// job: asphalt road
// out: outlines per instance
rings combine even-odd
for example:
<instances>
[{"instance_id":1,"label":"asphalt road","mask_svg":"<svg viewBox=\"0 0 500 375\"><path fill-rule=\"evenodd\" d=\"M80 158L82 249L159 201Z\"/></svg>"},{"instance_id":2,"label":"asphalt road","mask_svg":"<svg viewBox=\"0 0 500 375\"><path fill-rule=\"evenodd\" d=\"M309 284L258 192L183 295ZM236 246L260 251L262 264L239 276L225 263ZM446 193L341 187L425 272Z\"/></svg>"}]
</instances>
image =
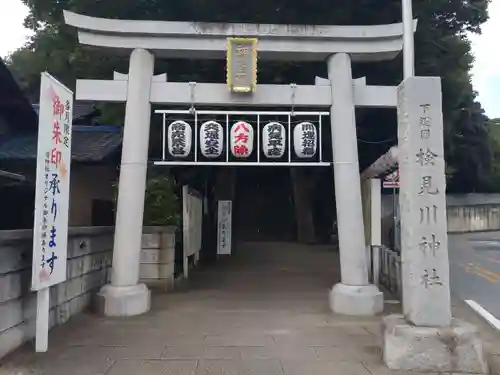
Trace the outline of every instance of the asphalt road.
<instances>
[{"instance_id":1,"label":"asphalt road","mask_svg":"<svg viewBox=\"0 0 500 375\"><path fill-rule=\"evenodd\" d=\"M451 288L452 297L464 300L470 299L475 301L497 318L500 319L500 232L492 232L490 233L454 234L449 234L449 252L450 266Z\"/></svg>"}]
</instances>

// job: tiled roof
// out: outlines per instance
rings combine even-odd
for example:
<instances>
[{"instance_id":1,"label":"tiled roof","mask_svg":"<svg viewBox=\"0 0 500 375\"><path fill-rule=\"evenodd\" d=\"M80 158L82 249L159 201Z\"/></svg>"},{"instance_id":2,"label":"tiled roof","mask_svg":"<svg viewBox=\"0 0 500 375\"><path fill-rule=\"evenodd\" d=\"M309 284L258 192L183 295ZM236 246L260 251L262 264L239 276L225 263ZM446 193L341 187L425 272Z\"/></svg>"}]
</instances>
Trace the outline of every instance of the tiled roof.
<instances>
[{"instance_id":1,"label":"tiled roof","mask_svg":"<svg viewBox=\"0 0 500 375\"><path fill-rule=\"evenodd\" d=\"M73 120L89 115L96 111L96 110L93 104L86 104L75 102L73 106ZM33 104L32 106L37 115L39 114L39 104Z\"/></svg>"},{"instance_id":2,"label":"tiled roof","mask_svg":"<svg viewBox=\"0 0 500 375\"><path fill-rule=\"evenodd\" d=\"M72 143L72 160L80 162L94 162L101 161L119 150L122 142L122 127L118 126L73 126ZM32 160L36 159L37 142L37 134L30 135L17 135L0 138L0 160L6 161L23 160Z\"/></svg>"},{"instance_id":3,"label":"tiled roof","mask_svg":"<svg viewBox=\"0 0 500 375\"><path fill-rule=\"evenodd\" d=\"M37 113L32 109L31 105L20 89L11 73L0 57L0 115L6 122L9 128L18 133L36 132L38 120Z\"/></svg>"}]
</instances>

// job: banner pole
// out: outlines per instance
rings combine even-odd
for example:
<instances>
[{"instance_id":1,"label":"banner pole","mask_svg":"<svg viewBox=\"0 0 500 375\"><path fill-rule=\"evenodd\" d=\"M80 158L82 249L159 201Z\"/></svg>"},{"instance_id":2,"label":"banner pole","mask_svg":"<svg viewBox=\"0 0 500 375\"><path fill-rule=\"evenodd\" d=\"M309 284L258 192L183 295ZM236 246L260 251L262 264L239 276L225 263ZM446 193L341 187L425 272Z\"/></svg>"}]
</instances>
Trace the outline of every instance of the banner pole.
<instances>
[{"instance_id":1,"label":"banner pole","mask_svg":"<svg viewBox=\"0 0 500 375\"><path fill-rule=\"evenodd\" d=\"M48 287L37 291L37 300L36 323L36 327L35 348L36 352L47 352L48 348L49 317L50 305L50 288Z\"/></svg>"}]
</instances>

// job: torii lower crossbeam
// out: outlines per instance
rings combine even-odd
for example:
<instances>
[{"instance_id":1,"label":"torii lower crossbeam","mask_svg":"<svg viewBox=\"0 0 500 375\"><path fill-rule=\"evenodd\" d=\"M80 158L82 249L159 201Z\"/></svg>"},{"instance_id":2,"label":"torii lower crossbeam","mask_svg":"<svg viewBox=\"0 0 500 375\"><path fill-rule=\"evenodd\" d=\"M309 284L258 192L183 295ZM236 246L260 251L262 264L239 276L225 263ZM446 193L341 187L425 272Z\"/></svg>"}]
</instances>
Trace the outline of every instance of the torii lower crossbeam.
<instances>
[{"instance_id":1,"label":"torii lower crossbeam","mask_svg":"<svg viewBox=\"0 0 500 375\"><path fill-rule=\"evenodd\" d=\"M323 108L330 108L332 103L331 92L331 87L326 85L298 85L294 88L290 85L259 85L254 95L235 95L230 93L225 84L207 83L198 83L194 84L178 82L158 82L153 79L151 85L150 102L155 104L176 105L185 105L193 102L197 105L204 106L238 106L271 107L289 106ZM127 101L127 88L128 82L124 80L77 80L76 100L85 101L122 102ZM359 83L354 80L354 104L358 107L397 107L397 94L395 86L372 86Z\"/></svg>"}]
</instances>

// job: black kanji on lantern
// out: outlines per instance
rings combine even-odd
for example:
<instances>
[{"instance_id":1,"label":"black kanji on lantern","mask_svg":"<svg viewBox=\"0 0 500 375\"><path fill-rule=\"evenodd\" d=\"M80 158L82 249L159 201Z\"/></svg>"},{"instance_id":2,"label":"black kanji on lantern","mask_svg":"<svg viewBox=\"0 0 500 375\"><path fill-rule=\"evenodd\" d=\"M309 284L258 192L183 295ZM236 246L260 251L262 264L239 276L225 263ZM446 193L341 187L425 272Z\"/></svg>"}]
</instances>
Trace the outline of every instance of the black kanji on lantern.
<instances>
[{"instance_id":1,"label":"black kanji on lantern","mask_svg":"<svg viewBox=\"0 0 500 375\"><path fill-rule=\"evenodd\" d=\"M172 155L184 155L185 151L186 143L186 125L182 123L172 123L171 142L171 151Z\"/></svg>"},{"instance_id":2,"label":"black kanji on lantern","mask_svg":"<svg viewBox=\"0 0 500 375\"><path fill-rule=\"evenodd\" d=\"M302 124L302 154L305 156L312 156L315 154L316 138L316 130L313 124Z\"/></svg>"},{"instance_id":3,"label":"black kanji on lantern","mask_svg":"<svg viewBox=\"0 0 500 375\"><path fill-rule=\"evenodd\" d=\"M270 124L267 129L268 133L268 156L281 156L283 147L283 141L282 126L279 124Z\"/></svg>"},{"instance_id":4,"label":"black kanji on lantern","mask_svg":"<svg viewBox=\"0 0 500 375\"><path fill-rule=\"evenodd\" d=\"M220 128L218 124L214 123L209 123L205 125L205 148L206 146L205 152L206 156L219 156L220 150L220 141L219 143L220 135Z\"/></svg>"}]
</instances>

